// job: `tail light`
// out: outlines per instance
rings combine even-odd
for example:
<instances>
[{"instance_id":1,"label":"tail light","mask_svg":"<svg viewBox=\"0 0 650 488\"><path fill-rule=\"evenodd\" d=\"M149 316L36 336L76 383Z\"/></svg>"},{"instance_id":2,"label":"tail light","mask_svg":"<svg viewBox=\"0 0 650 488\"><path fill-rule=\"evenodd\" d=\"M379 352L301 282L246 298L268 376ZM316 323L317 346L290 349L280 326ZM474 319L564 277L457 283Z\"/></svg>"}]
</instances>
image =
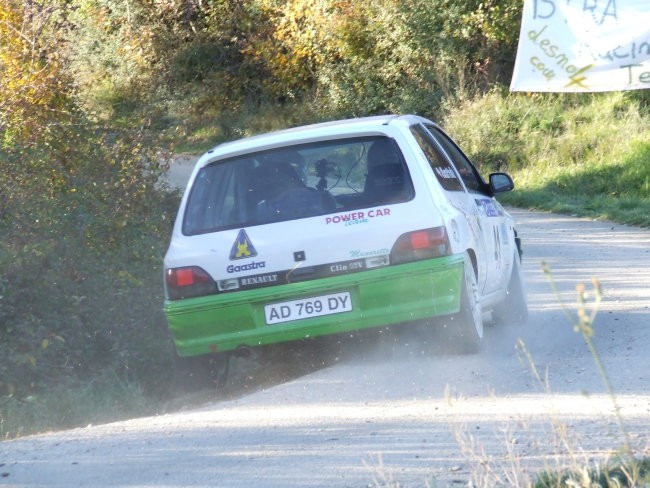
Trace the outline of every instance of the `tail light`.
<instances>
[{"instance_id":1,"label":"tail light","mask_svg":"<svg viewBox=\"0 0 650 488\"><path fill-rule=\"evenodd\" d=\"M172 300L202 296L212 294L217 292L216 284L209 274L201 268L196 266L175 268L166 270L165 278L167 294L168 298Z\"/></svg>"},{"instance_id":2,"label":"tail light","mask_svg":"<svg viewBox=\"0 0 650 488\"><path fill-rule=\"evenodd\" d=\"M451 251L448 237L445 226L425 229L408 233L401 235L395 243L391 251L390 258L391 264L399 264L449 255Z\"/></svg>"}]
</instances>

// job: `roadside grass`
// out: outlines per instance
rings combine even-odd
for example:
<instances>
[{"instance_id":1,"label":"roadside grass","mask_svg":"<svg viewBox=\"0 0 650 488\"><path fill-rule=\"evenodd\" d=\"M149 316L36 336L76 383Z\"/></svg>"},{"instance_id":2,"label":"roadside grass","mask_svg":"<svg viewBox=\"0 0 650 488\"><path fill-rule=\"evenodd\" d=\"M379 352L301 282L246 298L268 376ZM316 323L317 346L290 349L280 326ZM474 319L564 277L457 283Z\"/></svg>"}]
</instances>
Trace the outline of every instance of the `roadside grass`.
<instances>
[{"instance_id":1,"label":"roadside grass","mask_svg":"<svg viewBox=\"0 0 650 488\"><path fill-rule=\"evenodd\" d=\"M79 385L77 381L70 384L60 384L46 392L20 398L13 396L0 397L0 440L26 436L37 433L75 428L128 419L140 416L160 414L161 406L151 401L151 397L145 393L137 383L125 381L115 375L108 374L103 378L98 378L84 385Z\"/></svg>"},{"instance_id":2,"label":"roadside grass","mask_svg":"<svg viewBox=\"0 0 650 488\"><path fill-rule=\"evenodd\" d=\"M650 486L650 458L645 458L639 461L635 460L630 463L614 463L605 467L586 468L582 470L555 472L542 472L534 483L532 488L570 488L574 487L595 488L627 488L646 487Z\"/></svg>"},{"instance_id":3,"label":"roadside grass","mask_svg":"<svg viewBox=\"0 0 650 488\"><path fill-rule=\"evenodd\" d=\"M494 171L508 171L515 180L517 190L500 198L504 203L515 206L615 221L650 228L650 93L622 93L578 95L536 94L532 95L510 94L496 91L446 110L443 124L485 174Z\"/></svg>"},{"instance_id":4,"label":"roadside grass","mask_svg":"<svg viewBox=\"0 0 650 488\"><path fill-rule=\"evenodd\" d=\"M588 217L597 218L646 227L650 227L650 144L638 142L630 148L628 153L621 156L621 161L596 163L589 167L561 168L537 168L515 171L514 177L519 185L518 191L506 196L503 201L512 205Z\"/></svg>"},{"instance_id":5,"label":"roadside grass","mask_svg":"<svg viewBox=\"0 0 650 488\"><path fill-rule=\"evenodd\" d=\"M594 322L602 300L602 289L597 278L592 279L592 291L588 291L584 284L576 285L577 309L574 314L563 300L554 279L551 269L546 263L542 263L542 270L549 282L555 296L573 330L581 335L593 359L601 380L609 397L617 424L620 438L620 447L611 453L610 459L607 463L590 468L586 466L577 467L571 470L545 471L536 476L534 488L603 487L613 488L628 487L650 487L650 457L638 458L634 452L640 450L631 443L630 436L608 373L594 342ZM538 372L534 369L536 378L548 389L548 385L542 380Z\"/></svg>"}]
</instances>

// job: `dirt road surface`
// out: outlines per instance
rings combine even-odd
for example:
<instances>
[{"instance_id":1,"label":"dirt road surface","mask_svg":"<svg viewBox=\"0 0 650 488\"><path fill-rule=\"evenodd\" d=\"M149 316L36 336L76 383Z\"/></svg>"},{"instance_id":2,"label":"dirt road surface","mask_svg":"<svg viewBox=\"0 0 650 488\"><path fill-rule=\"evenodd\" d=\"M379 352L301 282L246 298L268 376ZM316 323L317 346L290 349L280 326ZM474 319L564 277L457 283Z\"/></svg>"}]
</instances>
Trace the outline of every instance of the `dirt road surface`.
<instances>
[{"instance_id":1,"label":"dirt road surface","mask_svg":"<svg viewBox=\"0 0 650 488\"><path fill-rule=\"evenodd\" d=\"M650 230L549 214L513 210L525 245L524 264L531 315L526 325L488 327L481 354L455 357L425 344L426 330L379 331L338 350L323 368L228 401L212 402L176 413L0 442L0 485L19 487L235 487L290 488L394 486L411 487L482 486L525 486L525 477L545 467L584 465L604 459L627 441L638 455L650 454ZM572 328L540 267L543 260L550 266L565 306L575 311L577 284L584 283L591 292L591 277L599 277L605 295L594 325L594 340L613 387L627 437L623 435L613 405L583 339ZM545 390L534 377L528 355L550 390Z\"/></svg>"}]
</instances>

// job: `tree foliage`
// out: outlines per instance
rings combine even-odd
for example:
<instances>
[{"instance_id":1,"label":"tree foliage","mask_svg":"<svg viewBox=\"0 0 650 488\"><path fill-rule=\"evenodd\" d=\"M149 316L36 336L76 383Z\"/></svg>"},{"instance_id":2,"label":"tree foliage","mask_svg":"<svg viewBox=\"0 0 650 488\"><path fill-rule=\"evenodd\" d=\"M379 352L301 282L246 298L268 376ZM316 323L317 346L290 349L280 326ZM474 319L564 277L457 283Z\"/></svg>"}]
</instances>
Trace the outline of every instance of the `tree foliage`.
<instances>
[{"instance_id":1,"label":"tree foliage","mask_svg":"<svg viewBox=\"0 0 650 488\"><path fill-rule=\"evenodd\" d=\"M57 9L48 7L37 2L26 3L19 0L6 0L0 6L0 129L3 135L2 144L7 145L17 142L32 142L40 137L42 131L56 121L66 117L67 100L65 87L66 79L62 71L61 54L55 47L57 43L57 24L61 21Z\"/></svg>"},{"instance_id":2,"label":"tree foliage","mask_svg":"<svg viewBox=\"0 0 650 488\"><path fill-rule=\"evenodd\" d=\"M435 111L442 97L462 95L470 86L485 90L509 74L513 62L521 8L520 1L434 0L356 2L349 0L99 0L70 0L67 10L69 57L68 71L82 90L78 92L87 107L105 118L156 104L158 112L182 118L187 114L218 114L266 104L311 103L320 113L355 114L389 111Z\"/></svg>"},{"instance_id":3,"label":"tree foliage","mask_svg":"<svg viewBox=\"0 0 650 488\"><path fill-rule=\"evenodd\" d=\"M218 22L209 22L200 40L201 45L213 43L220 45L226 40L236 40L236 56L231 57L228 67L244 77L238 76L241 85L253 84L249 93L255 93L259 101L313 102L322 113L365 114L384 111L417 111L434 110L442 97L452 95L479 81L484 89L509 73L513 62L521 7L520 2L460 2L452 0L400 2L385 0L364 3L347 0L258 0L247 2L217 2L205 8L207 17ZM220 71L216 65L213 74L218 77ZM250 103L250 97L238 101ZM233 33L233 26L243 26Z\"/></svg>"},{"instance_id":4,"label":"tree foliage","mask_svg":"<svg viewBox=\"0 0 650 488\"><path fill-rule=\"evenodd\" d=\"M25 396L44 389L49 384L100 375L103 369L122 372L126 376L144 377L148 360L143 355L161 334L159 270L163 242L158 238L167 230L173 207L168 195L157 190L163 155L147 131L98 125L79 103L81 85L73 81L70 72L69 44L64 43L74 25L69 23L67 4L11 1L0 6L0 37L2 57L0 174L0 324L0 394Z\"/></svg>"}]
</instances>

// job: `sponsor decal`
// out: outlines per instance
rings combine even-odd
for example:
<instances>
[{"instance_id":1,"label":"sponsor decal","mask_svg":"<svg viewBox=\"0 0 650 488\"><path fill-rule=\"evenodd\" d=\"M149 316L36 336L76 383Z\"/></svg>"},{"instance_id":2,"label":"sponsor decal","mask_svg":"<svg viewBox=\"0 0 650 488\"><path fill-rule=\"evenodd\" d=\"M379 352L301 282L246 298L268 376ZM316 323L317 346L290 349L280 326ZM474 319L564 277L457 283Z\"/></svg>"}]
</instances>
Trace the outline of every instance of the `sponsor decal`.
<instances>
[{"instance_id":1,"label":"sponsor decal","mask_svg":"<svg viewBox=\"0 0 650 488\"><path fill-rule=\"evenodd\" d=\"M325 221L326 225L343 223L346 226L366 223L371 219L390 216L391 212L390 208L385 207L383 208L377 208L365 211L362 210L325 217Z\"/></svg>"},{"instance_id":2,"label":"sponsor decal","mask_svg":"<svg viewBox=\"0 0 650 488\"><path fill-rule=\"evenodd\" d=\"M241 265L229 265L226 269L227 273L235 273L243 271L248 271L252 270L266 267L265 261L258 261L260 262L253 261L253 262Z\"/></svg>"},{"instance_id":3,"label":"sponsor decal","mask_svg":"<svg viewBox=\"0 0 650 488\"><path fill-rule=\"evenodd\" d=\"M492 200L488 199L475 199L476 203L479 208L481 208L487 217L498 217L499 213L497 209Z\"/></svg>"},{"instance_id":4,"label":"sponsor decal","mask_svg":"<svg viewBox=\"0 0 650 488\"><path fill-rule=\"evenodd\" d=\"M353 271L362 270L364 267L364 261L347 261L349 262L334 263L329 266L329 271L333 274L341 273L345 273Z\"/></svg>"},{"instance_id":5,"label":"sponsor decal","mask_svg":"<svg viewBox=\"0 0 650 488\"><path fill-rule=\"evenodd\" d=\"M244 289L252 289L290 283L307 281L322 278L359 272L380 266L388 265L388 248L369 251L350 251L358 257L355 259L307 267L301 267L297 266L289 270L276 270L272 272L248 275L223 279L217 282L219 291L226 292ZM263 270L266 266L266 261L254 261L247 264L231 265L226 268L227 273L236 273L254 270Z\"/></svg>"},{"instance_id":6,"label":"sponsor decal","mask_svg":"<svg viewBox=\"0 0 650 488\"><path fill-rule=\"evenodd\" d=\"M500 269L501 255L501 242L499 234L500 234L498 226L493 228L494 240L494 248L495 246L494 258L497 263L497 268Z\"/></svg>"},{"instance_id":7,"label":"sponsor decal","mask_svg":"<svg viewBox=\"0 0 650 488\"><path fill-rule=\"evenodd\" d=\"M234 260L250 258L258 255L250 239L244 229L241 229L231 249L230 256L230 260Z\"/></svg>"},{"instance_id":8,"label":"sponsor decal","mask_svg":"<svg viewBox=\"0 0 650 488\"><path fill-rule=\"evenodd\" d=\"M350 251L350 256L354 258L362 258L371 257L390 254L390 250L386 248L368 251L354 250Z\"/></svg>"},{"instance_id":9,"label":"sponsor decal","mask_svg":"<svg viewBox=\"0 0 650 488\"><path fill-rule=\"evenodd\" d=\"M220 292L236 290L239 288L239 283L237 279L229 279L225 280L219 280L217 283L218 288Z\"/></svg>"},{"instance_id":10,"label":"sponsor decal","mask_svg":"<svg viewBox=\"0 0 650 488\"><path fill-rule=\"evenodd\" d=\"M436 167L435 170L436 174L440 177L444 179L457 179L457 178L456 174L452 168L448 167Z\"/></svg>"},{"instance_id":11,"label":"sponsor decal","mask_svg":"<svg viewBox=\"0 0 650 488\"><path fill-rule=\"evenodd\" d=\"M239 279L241 286L255 286L268 284L278 282L278 274L265 274L263 275L248 276Z\"/></svg>"}]
</instances>

